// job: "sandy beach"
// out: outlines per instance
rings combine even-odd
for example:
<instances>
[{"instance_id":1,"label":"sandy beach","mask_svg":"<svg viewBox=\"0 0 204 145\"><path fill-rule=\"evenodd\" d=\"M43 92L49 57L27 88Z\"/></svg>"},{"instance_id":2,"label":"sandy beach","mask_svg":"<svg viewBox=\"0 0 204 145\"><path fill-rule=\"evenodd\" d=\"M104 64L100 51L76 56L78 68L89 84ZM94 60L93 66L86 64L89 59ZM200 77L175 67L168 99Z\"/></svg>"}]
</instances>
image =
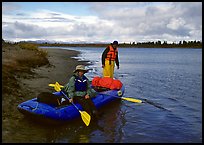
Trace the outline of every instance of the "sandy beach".
<instances>
[{"instance_id":1,"label":"sandy beach","mask_svg":"<svg viewBox=\"0 0 204 145\"><path fill-rule=\"evenodd\" d=\"M55 83L56 81L63 85L68 82L68 81L71 76L73 71L78 64L86 64L86 62L78 61L72 57L76 56L80 53L76 51L57 49L47 49L42 49L47 51L47 57L49 61L49 64L39 67L31 69L34 74L26 74L26 78L24 74L18 74L18 77L14 76L17 78L20 88L15 89L10 86L7 86L9 89L17 91L10 94L3 92L2 95L2 142L17 142L17 133L19 128L23 128L20 123L23 117L23 116L17 109L17 105L20 103L35 97L42 92L54 92L54 89L48 86L49 83ZM3 51L3 65L9 65L13 60L7 61L6 56L15 50L9 50ZM15 55L27 55L22 50L21 53ZM6 72L5 68L3 68L2 72Z\"/></svg>"},{"instance_id":2,"label":"sandy beach","mask_svg":"<svg viewBox=\"0 0 204 145\"><path fill-rule=\"evenodd\" d=\"M50 65L48 66L43 66L36 69L34 71L37 75L33 78L27 79L23 79L22 81L24 85L24 86L28 86L31 91L33 92L34 96L38 94L39 94L39 92L49 91L54 91L54 89L53 88L48 86L48 84L58 82L62 85L63 85L68 82L69 79L73 73L73 71L78 64L86 64L86 62L80 62L73 58L72 57L76 56L80 53L75 51L70 50L58 49L50 48L52 49L47 48L43 48L44 51L45 49L48 53L48 55L47 57L50 63Z\"/></svg>"}]
</instances>

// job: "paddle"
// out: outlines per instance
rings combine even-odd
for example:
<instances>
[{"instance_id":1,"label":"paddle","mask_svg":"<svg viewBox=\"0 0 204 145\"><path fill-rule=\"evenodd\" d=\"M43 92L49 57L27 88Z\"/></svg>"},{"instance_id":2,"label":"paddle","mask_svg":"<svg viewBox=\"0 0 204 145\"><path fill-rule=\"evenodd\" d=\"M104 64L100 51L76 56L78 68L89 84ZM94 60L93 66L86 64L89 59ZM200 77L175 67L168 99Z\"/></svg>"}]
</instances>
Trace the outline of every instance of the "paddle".
<instances>
[{"instance_id":1,"label":"paddle","mask_svg":"<svg viewBox=\"0 0 204 145\"><path fill-rule=\"evenodd\" d=\"M141 100L132 98L122 97L112 95L103 93L99 93L99 94L106 95L118 98L128 101L136 103L142 103L142 101ZM119 93L122 93L118 91L118 95L123 95Z\"/></svg>"},{"instance_id":2,"label":"paddle","mask_svg":"<svg viewBox=\"0 0 204 145\"><path fill-rule=\"evenodd\" d=\"M81 117L83 121L86 125L87 127L89 125L91 118L91 116L85 111L83 111L79 110L79 108L72 102L71 102L73 106L74 104L74 106L79 112L81 115ZM53 88L57 91L60 91L66 98L66 99L70 100L70 98L68 98L66 94L62 91L60 87L62 86L57 82L54 84L49 84L49 86L55 87Z\"/></svg>"},{"instance_id":3,"label":"paddle","mask_svg":"<svg viewBox=\"0 0 204 145\"><path fill-rule=\"evenodd\" d=\"M50 84L48 85L52 87L59 86L61 88L65 87L61 85L57 82L54 84ZM60 88L59 92L61 90Z\"/></svg>"},{"instance_id":4,"label":"paddle","mask_svg":"<svg viewBox=\"0 0 204 145\"><path fill-rule=\"evenodd\" d=\"M105 94L106 95L107 95L118 98L128 101L136 103L142 103L142 101L138 99L131 98L125 97L120 97L116 96L107 94ZM55 86L53 87L57 86L64 87L58 84L60 83L56 82L55 84L49 84L49 86ZM120 94L123 92L119 91L118 90L118 94L119 96L123 94ZM100 93L98 94L103 94L104 96L104 94L105 93ZM56 89L55 88L55 90L56 90Z\"/></svg>"},{"instance_id":5,"label":"paddle","mask_svg":"<svg viewBox=\"0 0 204 145\"><path fill-rule=\"evenodd\" d=\"M136 103L147 103L156 107L160 109L166 110L168 109L163 108L163 107L158 105L153 102L150 101L146 99L142 100L144 101L137 99L124 97L120 97L112 95L101 93L98 94L113 96L111 97L114 97L124 99L124 100ZM119 93L118 95L120 96Z\"/></svg>"},{"instance_id":6,"label":"paddle","mask_svg":"<svg viewBox=\"0 0 204 145\"><path fill-rule=\"evenodd\" d=\"M118 98L123 99L127 101L133 102L136 103L147 103L156 107L160 109L166 110L168 109L163 108L163 107L158 105L153 102L146 99L142 100L144 101L138 99L123 97L118 97L122 95L122 92L120 91L118 91L118 96L111 95L103 93L97 93L103 95L107 95ZM56 91L56 89L60 90L57 88L60 87L64 87L58 84L60 83L56 82L56 84L49 84L49 86L54 86ZM58 87L56 88L57 85Z\"/></svg>"}]
</instances>

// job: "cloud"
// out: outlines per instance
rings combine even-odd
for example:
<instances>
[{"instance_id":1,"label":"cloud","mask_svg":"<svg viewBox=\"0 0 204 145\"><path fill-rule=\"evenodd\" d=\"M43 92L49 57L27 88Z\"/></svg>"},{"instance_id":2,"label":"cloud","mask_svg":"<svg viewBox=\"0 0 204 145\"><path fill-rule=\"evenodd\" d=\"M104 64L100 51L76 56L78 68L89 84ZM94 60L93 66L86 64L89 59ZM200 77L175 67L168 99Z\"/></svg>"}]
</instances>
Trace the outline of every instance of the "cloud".
<instances>
[{"instance_id":1,"label":"cloud","mask_svg":"<svg viewBox=\"0 0 204 145\"><path fill-rule=\"evenodd\" d=\"M152 36L152 40L154 37L159 38L165 40L166 33L171 37L170 41L176 41L172 39L183 36L185 38L191 38L191 39L195 38L194 34L190 31L203 31L199 28L202 24L201 19L202 21L202 7L201 3L177 3L171 2L173 3L162 3L158 4L154 3L149 3L144 6L144 3L135 3L135 4L134 7L118 7L119 4L114 7L113 3L109 5L109 3L105 3L102 5L97 4L93 7L94 11L99 9L99 17L114 23L114 29L118 29L119 32L123 32L122 35L127 35L127 39L129 39L130 33L136 40L140 40L137 35L143 36L147 36L145 35ZM133 3L125 3L128 5ZM198 40L201 40L202 36L198 36L201 38ZM138 5L137 7L135 5Z\"/></svg>"},{"instance_id":2,"label":"cloud","mask_svg":"<svg viewBox=\"0 0 204 145\"><path fill-rule=\"evenodd\" d=\"M7 14L20 9L20 6L17 4L12 2L6 3L8 2L2 2L2 13Z\"/></svg>"},{"instance_id":3,"label":"cloud","mask_svg":"<svg viewBox=\"0 0 204 145\"><path fill-rule=\"evenodd\" d=\"M4 35L4 37L14 39L19 38L26 39L33 38L38 37L36 38L41 38L46 35L47 30L43 28L36 25L31 24L27 24L16 21L17 22L11 23L5 23L5 25L3 27L3 33L7 35Z\"/></svg>"},{"instance_id":4,"label":"cloud","mask_svg":"<svg viewBox=\"0 0 204 145\"><path fill-rule=\"evenodd\" d=\"M121 42L140 41L153 41L162 40L169 41L192 40L202 40L202 3L195 2L195 3L172 2L168 3L130 2L102 2L98 3L90 2L88 4L91 12L96 14L86 16L76 15L45 9L39 9L35 11L28 12L23 10L19 11L19 6L13 4L9 5L7 4L3 6L2 25L3 38L10 39L18 38L19 39L45 39L67 41L85 41L89 42L96 41L103 41L109 42L116 39ZM6 13L5 6L10 9L18 10L14 15Z\"/></svg>"}]
</instances>

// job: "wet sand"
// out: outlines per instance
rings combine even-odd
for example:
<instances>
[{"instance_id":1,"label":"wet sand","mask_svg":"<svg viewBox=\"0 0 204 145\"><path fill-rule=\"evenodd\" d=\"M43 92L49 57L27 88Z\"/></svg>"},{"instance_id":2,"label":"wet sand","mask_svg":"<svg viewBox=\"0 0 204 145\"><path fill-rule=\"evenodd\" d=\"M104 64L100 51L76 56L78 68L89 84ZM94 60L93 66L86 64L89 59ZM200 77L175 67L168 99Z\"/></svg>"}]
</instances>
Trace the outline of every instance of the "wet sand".
<instances>
[{"instance_id":1,"label":"wet sand","mask_svg":"<svg viewBox=\"0 0 204 145\"><path fill-rule=\"evenodd\" d=\"M27 77L23 77L19 76L17 79L19 83L20 87L19 91L19 95L11 95L5 94L7 95L2 96L2 132L2 142L6 143L13 142L11 143L26 142L34 142L32 141L28 141L31 139L28 139L20 137L21 131L29 131L29 125L28 123L26 128L25 123L21 122L24 116L17 109L17 105L20 103L33 98L37 96L39 93L44 92L54 92L54 89L48 86L49 83L55 83L56 81L63 85L68 82L69 79L73 73L73 71L78 64L82 64L86 65L88 63L84 61L82 62L81 60L80 62L73 58L70 58L76 56L80 53L76 51L75 51L59 49L53 49L43 48L44 51L45 49L48 53L47 57L49 61L49 65L42 66L32 70L36 74L28 74ZM23 54L21 55L25 55L27 54Z\"/></svg>"}]
</instances>

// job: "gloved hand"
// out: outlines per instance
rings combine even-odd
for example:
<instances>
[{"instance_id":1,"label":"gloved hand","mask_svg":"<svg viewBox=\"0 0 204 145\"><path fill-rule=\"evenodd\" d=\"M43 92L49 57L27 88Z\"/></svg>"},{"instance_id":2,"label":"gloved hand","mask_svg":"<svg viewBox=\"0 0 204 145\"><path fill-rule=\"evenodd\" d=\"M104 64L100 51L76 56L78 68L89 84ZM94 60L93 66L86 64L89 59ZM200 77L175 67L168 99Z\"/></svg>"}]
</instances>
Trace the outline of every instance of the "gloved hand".
<instances>
[{"instance_id":1,"label":"gloved hand","mask_svg":"<svg viewBox=\"0 0 204 145\"><path fill-rule=\"evenodd\" d=\"M65 92L65 88L63 88L65 87L61 88L61 91Z\"/></svg>"},{"instance_id":2,"label":"gloved hand","mask_svg":"<svg viewBox=\"0 0 204 145\"><path fill-rule=\"evenodd\" d=\"M70 103L73 103L73 99L71 97L69 100Z\"/></svg>"},{"instance_id":3,"label":"gloved hand","mask_svg":"<svg viewBox=\"0 0 204 145\"><path fill-rule=\"evenodd\" d=\"M119 66L117 66L117 69L119 69Z\"/></svg>"},{"instance_id":4,"label":"gloved hand","mask_svg":"<svg viewBox=\"0 0 204 145\"><path fill-rule=\"evenodd\" d=\"M90 97L87 93L85 96L85 99L89 99Z\"/></svg>"}]
</instances>

